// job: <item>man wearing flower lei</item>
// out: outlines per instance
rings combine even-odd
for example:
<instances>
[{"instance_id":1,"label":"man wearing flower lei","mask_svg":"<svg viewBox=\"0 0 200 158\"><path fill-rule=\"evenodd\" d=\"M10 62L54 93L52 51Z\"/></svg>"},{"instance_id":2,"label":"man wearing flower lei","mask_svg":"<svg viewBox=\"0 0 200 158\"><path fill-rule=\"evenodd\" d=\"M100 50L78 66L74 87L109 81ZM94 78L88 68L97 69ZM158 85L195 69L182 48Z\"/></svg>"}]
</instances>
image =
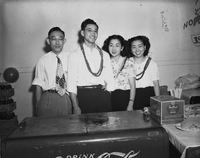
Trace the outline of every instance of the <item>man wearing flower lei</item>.
<instances>
[{"instance_id":1,"label":"man wearing flower lei","mask_svg":"<svg viewBox=\"0 0 200 158\"><path fill-rule=\"evenodd\" d=\"M91 19L87 19L82 22L81 27L81 34L83 38L83 41L75 52L73 52L69 55L68 64L68 85L67 89L70 95L72 101L73 107L73 114L90 113L107 112L111 112L111 96L110 92L114 90L114 78L111 66L111 62L108 53L105 52L95 43L98 37L98 30L99 28L96 22Z\"/></svg>"}]
</instances>

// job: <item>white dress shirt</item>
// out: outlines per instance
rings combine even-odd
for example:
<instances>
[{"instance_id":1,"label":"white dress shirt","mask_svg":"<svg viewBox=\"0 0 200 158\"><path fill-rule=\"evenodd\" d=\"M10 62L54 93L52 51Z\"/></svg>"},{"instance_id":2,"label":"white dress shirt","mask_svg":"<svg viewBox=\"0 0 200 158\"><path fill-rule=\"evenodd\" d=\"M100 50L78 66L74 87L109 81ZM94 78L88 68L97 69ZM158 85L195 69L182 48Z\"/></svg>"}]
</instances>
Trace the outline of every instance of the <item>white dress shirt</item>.
<instances>
[{"instance_id":1,"label":"white dress shirt","mask_svg":"<svg viewBox=\"0 0 200 158\"><path fill-rule=\"evenodd\" d=\"M32 83L32 85L37 85L41 86L43 90L54 89L55 89L56 70L57 68L57 59L56 54L52 53L54 52L50 52L46 54L39 58L38 62L36 66L35 73L35 77ZM62 63L65 77L66 81L67 79L67 69L68 63L67 65L68 57L69 53L67 52L61 52L58 56L60 59Z\"/></svg>"},{"instance_id":2,"label":"white dress shirt","mask_svg":"<svg viewBox=\"0 0 200 158\"><path fill-rule=\"evenodd\" d=\"M106 82L107 84L106 88L109 92L114 90L114 77L112 71L110 58L108 53L107 53L102 50L103 54L103 69L101 75L97 77L90 73L88 69L84 58L83 53L79 47L76 51L70 54L68 60L68 79L67 86L68 84L67 90L70 92L77 94L77 86L78 86L99 85L97 84L105 85ZM85 52L86 58L91 68L92 72L97 73L100 67L101 57L99 51L96 47L91 51L90 47L89 49L84 43L83 46Z\"/></svg>"}]
</instances>

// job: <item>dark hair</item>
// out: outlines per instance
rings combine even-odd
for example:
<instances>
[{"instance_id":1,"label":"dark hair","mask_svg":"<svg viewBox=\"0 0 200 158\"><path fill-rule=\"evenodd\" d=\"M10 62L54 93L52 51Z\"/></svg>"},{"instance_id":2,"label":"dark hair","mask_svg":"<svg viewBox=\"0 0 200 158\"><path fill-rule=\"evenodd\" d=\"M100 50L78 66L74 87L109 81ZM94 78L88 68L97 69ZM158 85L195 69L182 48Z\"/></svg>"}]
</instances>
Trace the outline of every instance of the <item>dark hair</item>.
<instances>
[{"instance_id":1,"label":"dark hair","mask_svg":"<svg viewBox=\"0 0 200 158\"><path fill-rule=\"evenodd\" d=\"M97 26L97 30L99 27L95 21L91 19L87 19L83 21L81 25L81 30L84 30L88 24L93 24Z\"/></svg>"},{"instance_id":2,"label":"dark hair","mask_svg":"<svg viewBox=\"0 0 200 158\"><path fill-rule=\"evenodd\" d=\"M141 36L136 36L129 39L128 40L128 48L129 52L132 52L131 49L132 42L139 40L144 44L145 47L146 45L146 50L145 50L143 55L146 56L148 55L149 51L151 45L149 40L146 36L142 36L140 35Z\"/></svg>"},{"instance_id":3,"label":"dark hair","mask_svg":"<svg viewBox=\"0 0 200 158\"><path fill-rule=\"evenodd\" d=\"M124 47L124 48L120 53L120 55L124 57L124 56L129 57L132 55L127 51L127 43L121 35L112 35L108 37L104 42L102 49L108 53L109 53L110 56L112 56L109 51L109 46L110 42L112 39L116 39L120 41L118 42L120 42L122 47Z\"/></svg>"},{"instance_id":4,"label":"dark hair","mask_svg":"<svg viewBox=\"0 0 200 158\"><path fill-rule=\"evenodd\" d=\"M65 32L58 27L54 27L50 29L48 33L48 38L49 38L51 33L55 31L60 31L63 35L65 38Z\"/></svg>"}]
</instances>

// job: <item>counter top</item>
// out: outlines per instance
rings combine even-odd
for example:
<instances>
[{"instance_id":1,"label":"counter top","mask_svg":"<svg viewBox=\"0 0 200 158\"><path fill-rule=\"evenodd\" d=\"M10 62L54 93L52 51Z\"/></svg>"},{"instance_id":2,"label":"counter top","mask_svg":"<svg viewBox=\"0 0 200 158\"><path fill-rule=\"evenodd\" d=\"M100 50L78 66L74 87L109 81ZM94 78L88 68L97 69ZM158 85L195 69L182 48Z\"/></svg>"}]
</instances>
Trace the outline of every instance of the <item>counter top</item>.
<instances>
[{"instance_id":1,"label":"counter top","mask_svg":"<svg viewBox=\"0 0 200 158\"><path fill-rule=\"evenodd\" d=\"M185 157L187 148L192 147L200 147L200 131L185 131L181 130L176 127L177 124L164 124L163 126L168 134L169 135L169 139L171 142L182 154L181 158L183 158Z\"/></svg>"}]
</instances>

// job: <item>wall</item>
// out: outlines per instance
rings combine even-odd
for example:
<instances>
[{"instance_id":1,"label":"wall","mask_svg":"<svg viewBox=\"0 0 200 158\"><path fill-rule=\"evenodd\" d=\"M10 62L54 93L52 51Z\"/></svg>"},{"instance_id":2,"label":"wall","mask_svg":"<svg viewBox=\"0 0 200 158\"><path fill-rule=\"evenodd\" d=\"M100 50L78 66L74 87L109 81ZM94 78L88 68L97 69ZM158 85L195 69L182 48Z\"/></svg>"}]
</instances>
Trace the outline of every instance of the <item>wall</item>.
<instances>
[{"instance_id":1,"label":"wall","mask_svg":"<svg viewBox=\"0 0 200 158\"><path fill-rule=\"evenodd\" d=\"M169 88L173 88L175 79L180 76L190 73L194 73L200 75L200 31L199 27L200 21L200 0L98 0L49 0L0 0L0 32L1 36L0 43L0 70L1 76L0 80L3 80L2 74L7 67L15 67L19 72L19 80L11 85L15 88L15 94L14 98L17 103L17 108L15 112L20 122L23 118L33 116L34 96L34 88L31 84L34 74L34 68L38 58L45 53L45 40L48 30L54 26L59 26L66 32L67 42L63 49L70 52L77 48L78 33L82 21L87 18L92 18L99 24L100 28L97 43L101 46L106 37L112 34L121 34L127 39L133 36L141 34L148 36L151 42L151 53L152 57L158 64L160 72L160 81L161 85L167 84Z\"/></svg>"}]
</instances>

